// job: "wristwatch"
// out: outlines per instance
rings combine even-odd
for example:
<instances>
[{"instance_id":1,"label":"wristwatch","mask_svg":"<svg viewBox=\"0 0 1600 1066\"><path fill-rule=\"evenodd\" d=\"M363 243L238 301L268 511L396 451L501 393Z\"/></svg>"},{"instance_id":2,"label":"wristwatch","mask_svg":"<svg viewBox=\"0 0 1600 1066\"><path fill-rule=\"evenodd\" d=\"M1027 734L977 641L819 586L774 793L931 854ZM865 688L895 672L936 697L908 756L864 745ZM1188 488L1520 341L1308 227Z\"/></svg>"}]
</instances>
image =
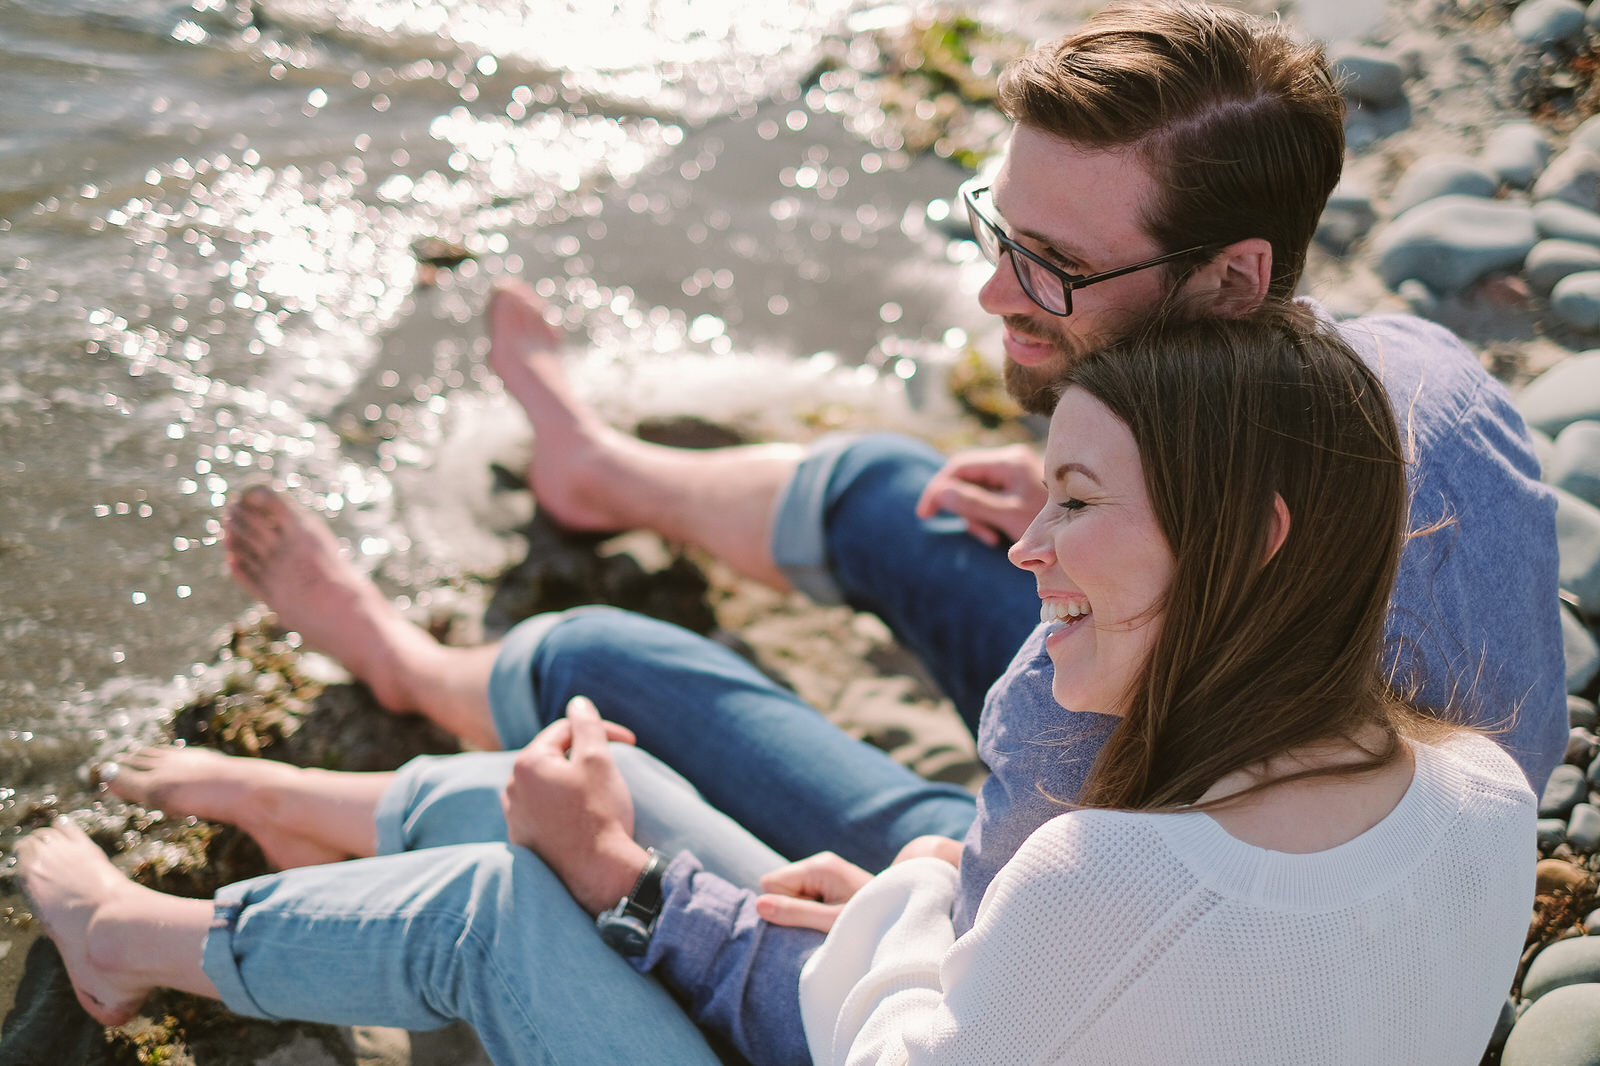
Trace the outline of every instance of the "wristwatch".
<instances>
[{"instance_id":1,"label":"wristwatch","mask_svg":"<svg viewBox=\"0 0 1600 1066\"><path fill-rule=\"evenodd\" d=\"M629 894L623 897L615 907L600 914L596 921L596 926L603 941L626 958L645 954L663 903L662 881L668 861L652 848L647 851L648 860Z\"/></svg>"}]
</instances>

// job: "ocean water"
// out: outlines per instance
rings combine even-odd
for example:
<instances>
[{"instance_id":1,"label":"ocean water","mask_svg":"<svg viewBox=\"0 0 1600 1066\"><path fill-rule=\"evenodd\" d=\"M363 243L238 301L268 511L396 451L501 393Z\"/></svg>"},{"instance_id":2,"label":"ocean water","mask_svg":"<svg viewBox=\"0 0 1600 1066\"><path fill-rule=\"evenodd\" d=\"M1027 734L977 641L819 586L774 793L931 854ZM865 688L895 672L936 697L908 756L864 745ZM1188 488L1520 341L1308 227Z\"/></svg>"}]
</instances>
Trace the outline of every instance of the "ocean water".
<instances>
[{"instance_id":1,"label":"ocean water","mask_svg":"<svg viewBox=\"0 0 1600 1066\"><path fill-rule=\"evenodd\" d=\"M522 273L569 312L581 378L608 396L644 382L655 401L689 408L720 379L756 391L772 361L813 371L864 365L847 387L904 386L911 350L961 340L963 254L923 224L925 203L949 195L964 172L940 160L914 162L879 129L848 76L809 78L825 48L849 47L856 32L910 18L910 10L839 0L786 4L631 0L599 7L556 0L191 0L0 0L0 415L0 804L62 789L84 759L148 728L214 650L213 635L247 605L224 575L218 521L229 497L250 477L274 478L329 515L365 556L403 556L407 572L427 576L451 565L449 549L413 538L392 475L428 463L440 438L500 399L485 388L477 314L492 276ZM438 274L417 262L424 241L452 244L472 258Z\"/></svg>"}]
</instances>

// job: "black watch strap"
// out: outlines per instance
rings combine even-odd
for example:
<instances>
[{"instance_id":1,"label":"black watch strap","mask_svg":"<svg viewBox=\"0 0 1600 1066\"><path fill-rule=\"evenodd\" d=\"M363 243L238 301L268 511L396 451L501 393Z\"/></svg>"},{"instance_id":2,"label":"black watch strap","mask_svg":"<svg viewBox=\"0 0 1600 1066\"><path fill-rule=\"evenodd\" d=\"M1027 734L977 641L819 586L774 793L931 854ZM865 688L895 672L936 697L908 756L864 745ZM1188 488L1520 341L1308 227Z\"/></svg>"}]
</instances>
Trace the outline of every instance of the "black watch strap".
<instances>
[{"instance_id":1,"label":"black watch strap","mask_svg":"<svg viewBox=\"0 0 1600 1066\"><path fill-rule=\"evenodd\" d=\"M668 861L651 847L647 852L649 859L624 902L623 914L637 919L646 925L653 923L661 910L663 898L662 884Z\"/></svg>"}]
</instances>

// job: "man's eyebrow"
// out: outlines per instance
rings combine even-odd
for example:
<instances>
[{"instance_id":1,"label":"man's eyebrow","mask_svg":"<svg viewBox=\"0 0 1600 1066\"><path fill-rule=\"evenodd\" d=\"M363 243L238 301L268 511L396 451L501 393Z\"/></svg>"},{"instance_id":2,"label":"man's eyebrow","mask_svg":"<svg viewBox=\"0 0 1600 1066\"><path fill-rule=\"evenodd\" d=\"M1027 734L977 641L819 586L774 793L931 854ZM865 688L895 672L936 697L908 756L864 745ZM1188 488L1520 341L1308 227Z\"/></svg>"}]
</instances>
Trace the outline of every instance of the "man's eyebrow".
<instances>
[{"instance_id":1,"label":"man's eyebrow","mask_svg":"<svg viewBox=\"0 0 1600 1066\"><path fill-rule=\"evenodd\" d=\"M1046 252L1058 258L1072 262L1081 266L1088 261L1082 252L1065 244L1057 238L1053 238L1033 230L1018 227L1008 219L998 201L990 196L995 212L1006 226L1011 238L1023 237L1038 245Z\"/></svg>"},{"instance_id":2,"label":"man's eyebrow","mask_svg":"<svg viewBox=\"0 0 1600 1066\"><path fill-rule=\"evenodd\" d=\"M1097 485L1101 484L1100 479L1085 465L1075 462L1067 462L1058 466L1053 473L1052 479L1057 482L1063 481L1069 473L1076 472Z\"/></svg>"}]
</instances>

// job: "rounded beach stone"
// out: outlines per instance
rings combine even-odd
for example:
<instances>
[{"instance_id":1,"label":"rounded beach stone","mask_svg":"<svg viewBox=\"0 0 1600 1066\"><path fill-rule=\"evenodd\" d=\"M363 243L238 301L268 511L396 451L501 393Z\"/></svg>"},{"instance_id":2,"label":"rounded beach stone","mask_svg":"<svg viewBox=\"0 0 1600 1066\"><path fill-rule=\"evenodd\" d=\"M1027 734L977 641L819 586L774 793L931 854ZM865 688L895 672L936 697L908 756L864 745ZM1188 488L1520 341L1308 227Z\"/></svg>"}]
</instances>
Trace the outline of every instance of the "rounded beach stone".
<instances>
[{"instance_id":1,"label":"rounded beach stone","mask_svg":"<svg viewBox=\"0 0 1600 1066\"><path fill-rule=\"evenodd\" d=\"M1553 438L1539 430L1529 427L1529 434L1535 456L1539 463L1541 471L1549 470L1554 448Z\"/></svg>"},{"instance_id":2,"label":"rounded beach stone","mask_svg":"<svg viewBox=\"0 0 1600 1066\"><path fill-rule=\"evenodd\" d=\"M1545 481L1600 508L1600 421L1582 420L1567 426L1556 438L1547 461L1543 466Z\"/></svg>"},{"instance_id":3,"label":"rounded beach stone","mask_svg":"<svg viewBox=\"0 0 1600 1066\"><path fill-rule=\"evenodd\" d=\"M1522 984L1522 995L1526 999L1535 1001L1556 989L1572 985L1600 982L1600 938L1574 937L1552 943L1539 952L1529 965Z\"/></svg>"},{"instance_id":4,"label":"rounded beach stone","mask_svg":"<svg viewBox=\"0 0 1600 1066\"><path fill-rule=\"evenodd\" d=\"M1569 146L1579 146L1594 151L1600 152L1600 114L1587 119L1576 127L1569 136L1568 140Z\"/></svg>"},{"instance_id":5,"label":"rounded beach stone","mask_svg":"<svg viewBox=\"0 0 1600 1066\"><path fill-rule=\"evenodd\" d=\"M1569 727L1569 738L1564 759L1565 763L1587 768L1595 756L1596 742L1596 735L1584 727Z\"/></svg>"},{"instance_id":6,"label":"rounded beach stone","mask_svg":"<svg viewBox=\"0 0 1600 1066\"><path fill-rule=\"evenodd\" d=\"M1580 611L1587 619L1600 611L1600 510L1568 492L1556 488L1557 503L1556 524L1559 560L1558 575L1561 588L1569 591L1577 597Z\"/></svg>"},{"instance_id":7,"label":"rounded beach stone","mask_svg":"<svg viewBox=\"0 0 1600 1066\"><path fill-rule=\"evenodd\" d=\"M1588 785L1583 769L1561 763L1552 772L1540 800L1539 813L1540 818L1557 818L1565 820L1573 808L1587 797Z\"/></svg>"},{"instance_id":8,"label":"rounded beach stone","mask_svg":"<svg viewBox=\"0 0 1600 1066\"><path fill-rule=\"evenodd\" d=\"M1600 930L1600 910L1594 910L1585 916L1582 923L1585 930L1592 935Z\"/></svg>"},{"instance_id":9,"label":"rounded beach stone","mask_svg":"<svg viewBox=\"0 0 1600 1066\"><path fill-rule=\"evenodd\" d=\"M1574 42L1581 36L1585 27L1586 10L1577 0L1527 0L1514 11L1511 20L1511 28L1517 38L1527 44L1540 48Z\"/></svg>"},{"instance_id":10,"label":"rounded beach stone","mask_svg":"<svg viewBox=\"0 0 1600 1066\"><path fill-rule=\"evenodd\" d=\"M1600 645L1581 621L1574 617L1570 611L1562 610L1561 614L1567 688L1568 693L1584 692L1600 670Z\"/></svg>"},{"instance_id":11,"label":"rounded beach stone","mask_svg":"<svg viewBox=\"0 0 1600 1066\"><path fill-rule=\"evenodd\" d=\"M1564 239L1591 244L1600 245L1600 214L1560 200L1547 200L1536 203L1533 208L1536 227L1541 237Z\"/></svg>"},{"instance_id":12,"label":"rounded beach stone","mask_svg":"<svg viewBox=\"0 0 1600 1066\"><path fill-rule=\"evenodd\" d=\"M1501 1066L1600 1066L1600 984L1575 984L1559 988L1542 997L1521 1013L1508 1038L1501 1059Z\"/></svg>"},{"instance_id":13,"label":"rounded beach stone","mask_svg":"<svg viewBox=\"0 0 1600 1066\"><path fill-rule=\"evenodd\" d=\"M1439 298L1428 286L1419 280L1412 278L1401 282L1396 288L1396 292L1406 303L1412 314L1425 318L1434 318L1439 310Z\"/></svg>"},{"instance_id":14,"label":"rounded beach stone","mask_svg":"<svg viewBox=\"0 0 1600 1066\"><path fill-rule=\"evenodd\" d=\"M1600 0L1593 0L1589 4L1586 10L1586 21L1591 29L1600 29Z\"/></svg>"},{"instance_id":15,"label":"rounded beach stone","mask_svg":"<svg viewBox=\"0 0 1600 1066\"><path fill-rule=\"evenodd\" d=\"M1576 695L1569 695L1567 699L1569 723L1569 727L1579 727L1593 730L1600 721L1600 711L1592 701Z\"/></svg>"},{"instance_id":16,"label":"rounded beach stone","mask_svg":"<svg viewBox=\"0 0 1600 1066\"><path fill-rule=\"evenodd\" d=\"M1369 232L1377 217L1370 192L1360 183L1342 179L1332 192L1320 218L1315 235L1316 239L1326 247L1341 254Z\"/></svg>"},{"instance_id":17,"label":"rounded beach stone","mask_svg":"<svg viewBox=\"0 0 1600 1066\"><path fill-rule=\"evenodd\" d=\"M1587 802L1577 804L1568 820L1567 842L1581 854L1588 854L1600 847L1600 809ZM1593 979L1600 980L1600 973Z\"/></svg>"},{"instance_id":18,"label":"rounded beach stone","mask_svg":"<svg viewBox=\"0 0 1600 1066\"><path fill-rule=\"evenodd\" d=\"M1397 216L1414 206L1447 195L1459 195L1486 198L1492 198L1498 189L1498 177L1483 165L1462 155L1440 153L1422 156L1405 171L1396 184L1388 204L1391 215Z\"/></svg>"},{"instance_id":19,"label":"rounded beach stone","mask_svg":"<svg viewBox=\"0 0 1600 1066\"><path fill-rule=\"evenodd\" d=\"M1516 398L1516 406L1530 426L1552 436L1558 435L1566 426L1576 421L1587 419L1600 420L1600 350L1588 350L1562 360L1528 384Z\"/></svg>"},{"instance_id":20,"label":"rounded beach stone","mask_svg":"<svg viewBox=\"0 0 1600 1066\"><path fill-rule=\"evenodd\" d=\"M1538 818L1536 825L1537 839L1537 845L1542 852L1547 852L1565 841L1566 837L1567 824L1563 819L1551 817Z\"/></svg>"},{"instance_id":21,"label":"rounded beach stone","mask_svg":"<svg viewBox=\"0 0 1600 1066\"><path fill-rule=\"evenodd\" d=\"M1569 147L1566 151L1555 157L1533 185L1532 194L1534 200L1561 200L1592 211L1600 200L1600 153L1581 147Z\"/></svg>"},{"instance_id":22,"label":"rounded beach stone","mask_svg":"<svg viewBox=\"0 0 1600 1066\"><path fill-rule=\"evenodd\" d=\"M1554 285L1550 292L1550 308L1555 317L1570 327L1589 332L1600 332L1600 270L1588 270L1569 274Z\"/></svg>"},{"instance_id":23,"label":"rounded beach stone","mask_svg":"<svg viewBox=\"0 0 1600 1066\"><path fill-rule=\"evenodd\" d=\"M1416 278L1441 294L1459 293L1487 274L1519 268L1538 238L1530 206L1465 196L1451 195L1424 202L1393 221L1375 238L1373 247L1380 275L1392 287L1409 278Z\"/></svg>"},{"instance_id":24,"label":"rounded beach stone","mask_svg":"<svg viewBox=\"0 0 1600 1066\"><path fill-rule=\"evenodd\" d=\"M1600 245L1565 239L1553 238L1539 241L1530 251L1524 264L1523 273L1529 284L1536 291L1547 296L1563 278L1576 273L1600 270Z\"/></svg>"},{"instance_id":25,"label":"rounded beach stone","mask_svg":"<svg viewBox=\"0 0 1600 1066\"><path fill-rule=\"evenodd\" d=\"M1329 49L1328 62L1345 100L1379 109L1396 107L1405 102L1405 74L1403 66L1381 49L1350 43L1339 43Z\"/></svg>"},{"instance_id":26,"label":"rounded beach stone","mask_svg":"<svg viewBox=\"0 0 1600 1066\"><path fill-rule=\"evenodd\" d=\"M1550 142L1543 130L1532 122L1512 121L1499 126L1487 139L1479 160L1482 165L1499 179L1516 188L1528 188L1542 172L1551 155Z\"/></svg>"}]
</instances>

